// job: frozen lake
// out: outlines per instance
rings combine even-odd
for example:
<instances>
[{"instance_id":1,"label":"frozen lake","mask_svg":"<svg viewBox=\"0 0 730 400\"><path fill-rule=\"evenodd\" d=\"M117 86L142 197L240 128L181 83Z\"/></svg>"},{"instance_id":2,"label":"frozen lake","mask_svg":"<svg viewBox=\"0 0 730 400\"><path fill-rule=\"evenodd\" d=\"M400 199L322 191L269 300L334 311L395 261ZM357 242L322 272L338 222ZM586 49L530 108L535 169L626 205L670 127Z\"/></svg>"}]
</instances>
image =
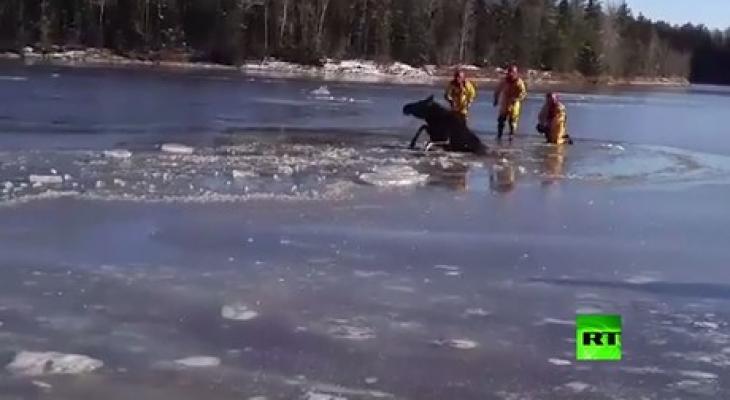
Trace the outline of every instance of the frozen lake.
<instances>
[{"instance_id":1,"label":"frozen lake","mask_svg":"<svg viewBox=\"0 0 730 400\"><path fill-rule=\"evenodd\" d=\"M531 131L542 93L532 93L526 105L521 138L499 146L492 140L495 115L485 88L473 112L473 123L491 149L487 157L415 152L404 148L419 123L401 116L402 104L441 90L419 86L328 84L325 92L317 82L215 75L3 66L0 74L0 398L309 399L716 399L730 396L730 277L728 266L730 141L722 118L730 103L730 92L711 87L565 94L570 131L579 142L565 150L542 144ZM624 360L615 364L574 362L575 313L618 313L624 317Z\"/></svg>"}]
</instances>

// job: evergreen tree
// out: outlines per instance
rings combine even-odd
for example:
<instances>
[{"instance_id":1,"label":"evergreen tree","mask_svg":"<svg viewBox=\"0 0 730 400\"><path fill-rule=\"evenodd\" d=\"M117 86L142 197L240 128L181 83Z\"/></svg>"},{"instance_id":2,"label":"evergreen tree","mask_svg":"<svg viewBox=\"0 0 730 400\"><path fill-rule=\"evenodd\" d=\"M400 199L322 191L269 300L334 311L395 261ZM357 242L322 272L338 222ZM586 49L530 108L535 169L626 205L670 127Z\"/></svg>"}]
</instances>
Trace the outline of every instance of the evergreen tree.
<instances>
[{"instance_id":1,"label":"evergreen tree","mask_svg":"<svg viewBox=\"0 0 730 400\"><path fill-rule=\"evenodd\" d=\"M434 63L449 64L463 62L495 67L517 61L522 68L536 68L569 73L578 71L590 77L605 73L624 76L681 74L699 82L724 82L730 79L730 31L710 31L706 27L688 24L676 26L634 15L627 5L597 0L1 0L0 5L0 51L17 51L29 45L43 51L51 51L58 46L70 48L105 47L124 55L167 58L191 55L191 59L235 64L250 59L272 56L292 61L315 63L323 57L346 57L404 61L416 65Z\"/></svg>"},{"instance_id":2,"label":"evergreen tree","mask_svg":"<svg viewBox=\"0 0 730 400\"><path fill-rule=\"evenodd\" d=\"M558 64L558 59L560 48L560 40L557 19L557 6L554 0L543 0L543 5L542 14L540 22L540 31L537 50L538 48L539 59L533 65L537 65L540 69L551 70L557 69Z\"/></svg>"},{"instance_id":3,"label":"evergreen tree","mask_svg":"<svg viewBox=\"0 0 730 400\"><path fill-rule=\"evenodd\" d=\"M585 39L578 53L577 68L584 76L594 77L601 74L603 70L601 39L601 22L603 16L600 1L598 0L588 0L584 10L584 35Z\"/></svg>"}]
</instances>

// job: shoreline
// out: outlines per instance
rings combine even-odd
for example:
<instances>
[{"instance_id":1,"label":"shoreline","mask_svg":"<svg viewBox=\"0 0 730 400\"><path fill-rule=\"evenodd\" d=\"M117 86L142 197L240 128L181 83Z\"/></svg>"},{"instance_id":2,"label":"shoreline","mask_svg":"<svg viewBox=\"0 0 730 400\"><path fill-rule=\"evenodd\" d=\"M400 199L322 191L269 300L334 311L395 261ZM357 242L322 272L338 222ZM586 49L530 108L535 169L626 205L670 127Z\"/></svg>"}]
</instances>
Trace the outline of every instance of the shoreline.
<instances>
[{"instance_id":1,"label":"shoreline","mask_svg":"<svg viewBox=\"0 0 730 400\"><path fill-rule=\"evenodd\" d=\"M239 66L205 62L139 59L119 55L107 50L93 49L39 53L30 48L25 48L22 54L10 52L0 53L0 60L20 61L28 65L44 64L78 68L93 67L167 69L181 71L206 71L239 72L243 75L288 79L313 79L328 82L359 83L379 83L403 85L442 85L450 78L450 74L456 66L434 66L414 67L400 62L380 63L370 60L325 60L321 66L311 66L269 59L256 61L248 61ZM591 80L577 74L561 74L548 71L526 70L522 77L528 85L541 87L575 86L614 87L618 86L649 87L686 87L691 84L685 77L638 77L630 79L618 79L610 77L602 77ZM483 68L467 65L462 67L474 83L493 85L499 81L503 73L502 68Z\"/></svg>"}]
</instances>

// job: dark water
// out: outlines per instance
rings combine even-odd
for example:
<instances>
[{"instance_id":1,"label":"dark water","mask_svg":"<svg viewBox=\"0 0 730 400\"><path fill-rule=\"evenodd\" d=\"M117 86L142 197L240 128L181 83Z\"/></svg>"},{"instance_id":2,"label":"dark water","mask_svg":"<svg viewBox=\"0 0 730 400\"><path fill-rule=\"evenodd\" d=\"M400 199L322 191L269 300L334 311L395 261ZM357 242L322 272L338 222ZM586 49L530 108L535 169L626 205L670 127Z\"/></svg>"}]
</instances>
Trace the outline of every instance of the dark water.
<instances>
[{"instance_id":1,"label":"dark water","mask_svg":"<svg viewBox=\"0 0 730 400\"><path fill-rule=\"evenodd\" d=\"M544 145L534 136L521 136L513 144L494 145L489 138L494 112L484 91L471 120L493 148L487 158L407 151L402 146L419 124L400 115L401 103L433 93L433 88L327 83L331 95L320 99L310 93L322 83L186 73L6 67L0 73L0 204L0 365L11 365L21 351L83 354L105 363L98 371L77 375L53 375L43 361L36 377L7 367L0 371L0 398L289 399L324 400L359 399L720 399L730 396L730 287L727 210L730 144L720 120L730 93L717 88L618 91L564 96L577 145L564 149ZM620 313L624 321L624 360L617 363L581 363L574 360L575 313ZM539 107L539 92L527 100L523 128L527 133ZM172 141L189 145L194 154L164 154L158 145ZM220 363L196 368L174 361L196 356L214 357ZM63 177L59 183L32 184L30 174ZM116 147L132 150L129 157L113 158L102 152Z\"/></svg>"},{"instance_id":2,"label":"dark water","mask_svg":"<svg viewBox=\"0 0 730 400\"><path fill-rule=\"evenodd\" d=\"M241 77L237 74L178 73L128 70L68 69L42 67L4 66L0 72L0 99L3 105L0 115L0 127L4 143L30 140L29 135L71 135L82 144L104 143L102 135L117 138L133 134L135 138L172 134L188 134L198 139L202 135L254 127L342 128L359 130L381 129L406 135L419 125L401 116L402 104L434 94L440 98L442 89L430 87L327 83L333 101L317 100L309 93L322 85L318 82ZM567 93L562 97L568 108L570 132L577 138L669 146L724 155L730 152L730 138L724 116L730 104L730 90L718 87L693 86L688 88L662 89L605 90L595 93ZM494 131L495 109L491 107L491 88L480 90L471 121L476 130L490 136ZM532 92L525 104L522 131L530 134L542 101L542 92ZM55 136L40 140L66 146L70 138Z\"/></svg>"}]
</instances>

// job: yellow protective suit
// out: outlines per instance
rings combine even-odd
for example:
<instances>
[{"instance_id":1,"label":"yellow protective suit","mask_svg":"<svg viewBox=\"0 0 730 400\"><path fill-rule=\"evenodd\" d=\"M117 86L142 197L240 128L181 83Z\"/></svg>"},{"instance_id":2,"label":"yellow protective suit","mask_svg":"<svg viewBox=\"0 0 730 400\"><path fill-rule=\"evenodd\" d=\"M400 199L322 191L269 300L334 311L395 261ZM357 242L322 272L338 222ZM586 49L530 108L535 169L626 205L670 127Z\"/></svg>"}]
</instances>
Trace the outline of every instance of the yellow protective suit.
<instances>
[{"instance_id":1,"label":"yellow protective suit","mask_svg":"<svg viewBox=\"0 0 730 400\"><path fill-rule=\"evenodd\" d=\"M550 104L546 102L540 112L538 130L546 135L547 141L550 143L562 145L570 141L566 131L567 112L565 107L562 103L558 103L551 108Z\"/></svg>"},{"instance_id":2,"label":"yellow protective suit","mask_svg":"<svg viewBox=\"0 0 730 400\"><path fill-rule=\"evenodd\" d=\"M475 99L476 97L476 89L473 83L467 80L462 86L453 81L449 83L445 91L445 98L452 105L452 110L461 114L466 118L468 115L469 108Z\"/></svg>"},{"instance_id":3,"label":"yellow protective suit","mask_svg":"<svg viewBox=\"0 0 730 400\"><path fill-rule=\"evenodd\" d=\"M505 79L499 84L495 91L494 96L495 104L500 104L499 119L501 128L505 121L509 122L511 134L517 130L521 112L521 102L525 99L527 92L525 84L521 77L514 80Z\"/></svg>"}]
</instances>

